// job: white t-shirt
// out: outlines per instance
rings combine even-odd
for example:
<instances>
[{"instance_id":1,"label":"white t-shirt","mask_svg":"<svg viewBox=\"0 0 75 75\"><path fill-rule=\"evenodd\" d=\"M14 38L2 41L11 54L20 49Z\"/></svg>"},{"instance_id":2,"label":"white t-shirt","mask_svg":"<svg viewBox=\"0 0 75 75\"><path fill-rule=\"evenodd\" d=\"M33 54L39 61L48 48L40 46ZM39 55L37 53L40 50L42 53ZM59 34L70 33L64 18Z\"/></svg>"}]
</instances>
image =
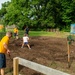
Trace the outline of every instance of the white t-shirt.
<instances>
[{"instance_id":1,"label":"white t-shirt","mask_svg":"<svg viewBox=\"0 0 75 75\"><path fill-rule=\"evenodd\" d=\"M23 42L28 42L29 37L28 36L24 36L23 38Z\"/></svg>"}]
</instances>

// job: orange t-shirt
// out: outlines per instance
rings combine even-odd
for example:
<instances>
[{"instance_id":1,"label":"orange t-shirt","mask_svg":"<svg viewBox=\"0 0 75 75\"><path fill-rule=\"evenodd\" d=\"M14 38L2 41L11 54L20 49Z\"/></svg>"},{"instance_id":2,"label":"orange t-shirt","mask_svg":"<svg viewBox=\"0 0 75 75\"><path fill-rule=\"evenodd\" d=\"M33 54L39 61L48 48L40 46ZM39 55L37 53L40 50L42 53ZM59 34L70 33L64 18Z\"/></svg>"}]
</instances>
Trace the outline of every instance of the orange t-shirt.
<instances>
[{"instance_id":1,"label":"orange t-shirt","mask_svg":"<svg viewBox=\"0 0 75 75\"><path fill-rule=\"evenodd\" d=\"M5 49L3 43L4 45L4 43L8 45L9 41L9 37L8 36L4 36L0 42L0 53L6 53L7 50Z\"/></svg>"}]
</instances>

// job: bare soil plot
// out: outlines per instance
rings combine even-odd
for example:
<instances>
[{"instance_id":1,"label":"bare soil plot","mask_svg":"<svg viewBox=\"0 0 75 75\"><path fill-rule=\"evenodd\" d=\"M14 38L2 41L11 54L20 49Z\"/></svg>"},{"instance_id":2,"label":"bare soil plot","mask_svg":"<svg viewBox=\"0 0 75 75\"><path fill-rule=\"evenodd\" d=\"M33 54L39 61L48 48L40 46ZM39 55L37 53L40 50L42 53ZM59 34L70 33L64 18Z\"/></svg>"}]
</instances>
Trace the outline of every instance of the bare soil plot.
<instances>
[{"instance_id":1,"label":"bare soil plot","mask_svg":"<svg viewBox=\"0 0 75 75\"><path fill-rule=\"evenodd\" d=\"M51 67L55 69L63 71L72 74L70 75L75 75L75 42L73 42L70 48L71 52L71 66L72 67L68 68L67 55L67 42L66 38L61 38L45 37L30 37L30 39L29 43L32 49L30 51L27 47L26 45L24 48L21 48L22 40L22 38L21 38L17 40L12 39L10 42L10 45L9 45L11 52L11 60L7 55L7 64L6 73L9 72L13 73L12 72L12 68L13 64L12 66L13 62L12 59L17 56L20 57L24 58L31 61L41 64L46 66ZM44 75L42 74L37 72L25 67L19 66L19 70L20 70L19 72L24 75Z\"/></svg>"}]
</instances>

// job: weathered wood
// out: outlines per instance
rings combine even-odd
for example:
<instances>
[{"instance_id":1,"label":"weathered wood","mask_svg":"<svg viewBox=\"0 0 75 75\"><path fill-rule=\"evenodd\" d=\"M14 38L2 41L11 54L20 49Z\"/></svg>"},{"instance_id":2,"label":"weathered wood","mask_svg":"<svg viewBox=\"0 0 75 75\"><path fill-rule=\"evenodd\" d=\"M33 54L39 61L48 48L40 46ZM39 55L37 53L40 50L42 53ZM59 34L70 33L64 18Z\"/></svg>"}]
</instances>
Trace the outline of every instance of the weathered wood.
<instances>
[{"instance_id":1,"label":"weathered wood","mask_svg":"<svg viewBox=\"0 0 75 75\"><path fill-rule=\"evenodd\" d=\"M41 65L34 62L29 61L18 57L15 58L18 59L19 59L19 64L23 66L27 67L34 70L44 74L47 75L71 75L57 70L55 69L54 69Z\"/></svg>"},{"instance_id":2,"label":"weathered wood","mask_svg":"<svg viewBox=\"0 0 75 75\"><path fill-rule=\"evenodd\" d=\"M67 42L67 46L68 50L67 55L68 53L68 67L69 69L71 65L70 60L70 45L68 40Z\"/></svg>"},{"instance_id":3,"label":"weathered wood","mask_svg":"<svg viewBox=\"0 0 75 75\"><path fill-rule=\"evenodd\" d=\"M19 75L18 72L18 67L19 69L18 65L19 66L18 63L19 63L18 60L19 59L14 58L13 61L13 75Z\"/></svg>"}]
</instances>

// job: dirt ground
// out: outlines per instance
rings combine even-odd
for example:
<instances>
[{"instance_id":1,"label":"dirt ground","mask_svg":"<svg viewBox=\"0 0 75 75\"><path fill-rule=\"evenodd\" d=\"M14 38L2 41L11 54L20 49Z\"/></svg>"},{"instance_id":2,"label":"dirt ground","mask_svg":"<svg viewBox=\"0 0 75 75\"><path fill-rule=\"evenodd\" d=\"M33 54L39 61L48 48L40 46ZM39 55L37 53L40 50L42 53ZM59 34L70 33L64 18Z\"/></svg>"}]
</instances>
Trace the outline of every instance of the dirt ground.
<instances>
[{"instance_id":1,"label":"dirt ground","mask_svg":"<svg viewBox=\"0 0 75 75\"><path fill-rule=\"evenodd\" d=\"M71 64L70 68L68 68L67 55L67 42L66 38L62 38L46 37L30 37L29 43L31 47L31 50L28 49L27 46L24 46L24 48L21 48L22 40L22 38L21 38L17 40L12 39L10 42L9 49L10 47L11 53L11 60L10 57L7 55L6 54L7 58L7 62L6 75L13 75L11 74L12 72L13 61L12 60L13 58L19 56L17 57L21 57L28 60L44 65L58 70L68 73L72 75L75 75L75 62L74 64L75 60L75 43L74 41L70 47L71 53L71 61L70 65ZM44 75L28 68L21 66L19 66L19 73L21 73L23 75ZM7 73L10 72L10 74Z\"/></svg>"}]
</instances>

